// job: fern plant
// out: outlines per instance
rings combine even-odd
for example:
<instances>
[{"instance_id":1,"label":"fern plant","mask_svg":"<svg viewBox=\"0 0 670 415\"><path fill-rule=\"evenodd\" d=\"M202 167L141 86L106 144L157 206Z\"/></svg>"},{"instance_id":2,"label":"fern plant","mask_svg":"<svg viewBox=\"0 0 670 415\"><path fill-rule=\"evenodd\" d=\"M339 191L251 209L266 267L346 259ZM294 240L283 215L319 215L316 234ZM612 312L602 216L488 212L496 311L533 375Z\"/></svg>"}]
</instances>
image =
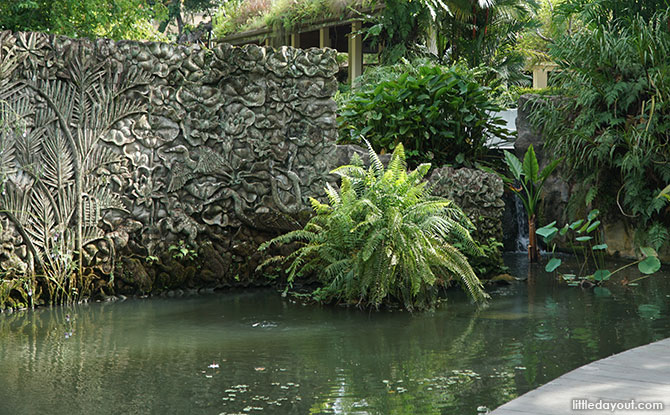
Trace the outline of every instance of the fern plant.
<instances>
[{"instance_id":1,"label":"fern plant","mask_svg":"<svg viewBox=\"0 0 670 415\"><path fill-rule=\"evenodd\" d=\"M488 297L463 253L452 244L456 242L470 252L478 251L467 229L472 225L460 208L448 200L432 196L423 179L429 169L430 164L422 164L408 174L403 145L397 145L386 170L368 142L371 166L366 170L359 159L353 159L352 164L337 168L332 172L342 178L339 191L327 185L328 204L310 199L316 215L300 230L293 231L265 243L258 249L265 250L271 246L299 242L302 246L287 256L274 257L263 264L278 261L290 263L287 269L289 288L296 278L315 274L322 285L311 295L322 302L342 302L378 308L382 304L399 303L408 310L433 308L438 300L439 290L457 281L474 300L483 301Z\"/></svg>"}]
</instances>

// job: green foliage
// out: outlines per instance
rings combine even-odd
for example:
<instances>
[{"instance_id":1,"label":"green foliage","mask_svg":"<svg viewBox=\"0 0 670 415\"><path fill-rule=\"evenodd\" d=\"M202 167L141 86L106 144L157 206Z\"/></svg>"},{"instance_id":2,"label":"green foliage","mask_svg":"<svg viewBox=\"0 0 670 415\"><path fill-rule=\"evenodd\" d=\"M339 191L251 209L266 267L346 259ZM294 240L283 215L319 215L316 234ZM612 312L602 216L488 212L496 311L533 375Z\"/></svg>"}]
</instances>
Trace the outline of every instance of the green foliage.
<instances>
[{"instance_id":1,"label":"green foliage","mask_svg":"<svg viewBox=\"0 0 670 415\"><path fill-rule=\"evenodd\" d=\"M259 27L264 24L263 16L269 11L272 4L272 0L249 0L245 1L228 1L223 4L221 8L217 11L213 20L213 32L216 37L222 37L228 34L240 31L247 30Z\"/></svg>"},{"instance_id":2,"label":"green foliage","mask_svg":"<svg viewBox=\"0 0 670 415\"><path fill-rule=\"evenodd\" d=\"M485 242L474 241L477 249L474 253L468 250L458 242L452 243L455 247L464 252L472 268L480 278L490 278L507 271L507 269L502 262L500 253L503 248L503 243L498 241L494 238L490 238Z\"/></svg>"},{"instance_id":3,"label":"green foliage","mask_svg":"<svg viewBox=\"0 0 670 415\"><path fill-rule=\"evenodd\" d=\"M165 32L169 24L176 21L179 36L183 34L186 27L183 20L183 15L186 13L201 13L206 12L208 13L217 6L221 2L218 0L163 0L158 3L165 11L161 15L162 21L158 28L159 32Z\"/></svg>"},{"instance_id":4,"label":"green foliage","mask_svg":"<svg viewBox=\"0 0 670 415\"><path fill-rule=\"evenodd\" d=\"M612 22L620 22L627 25L639 18L648 21L656 14L667 10L670 6L669 0L646 0L642 1L636 0L564 0L556 7L555 14L555 18L560 21L575 18L590 27L606 26Z\"/></svg>"},{"instance_id":5,"label":"green foliage","mask_svg":"<svg viewBox=\"0 0 670 415\"><path fill-rule=\"evenodd\" d=\"M371 38L374 44L378 44L382 46L381 61L387 64L395 64L403 58L407 58L425 55L426 51L421 45L425 42L426 34L436 12L433 6L435 2L431 0L408 1L404 0L386 0L384 8L381 12L370 17L371 26L366 30L366 38Z\"/></svg>"},{"instance_id":6,"label":"green foliage","mask_svg":"<svg viewBox=\"0 0 670 415\"><path fill-rule=\"evenodd\" d=\"M512 186L510 187L520 198L529 218L537 213L537 207L543 186L546 180L560 163L562 159L555 159L540 172L539 165L532 145L531 143L524 156L523 163L514 155L508 151L504 151L505 161L512 177L507 177L503 176L503 180L509 184L514 184L515 181L521 184L519 188Z\"/></svg>"},{"instance_id":7,"label":"green foliage","mask_svg":"<svg viewBox=\"0 0 670 415\"><path fill-rule=\"evenodd\" d=\"M190 245L186 243L181 239L177 244L173 244L168 247L168 252L170 252L173 258L178 261L194 261L197 257L197 252Z\"/></svg>"},{"instance_id":8,"label":"green foliage","mask_svg":"<svg viewBox=\"0 0 670 415\"><path fill-rule=\"evenodd\" d=\"M637 265L639 270L642 274L649 275L653 274L660 269L661 264L654 249L650 247L640 247L641 258L612 271L605 268L605 254L608 247L606 243L602 242L602 233L600 229L601 221L597 219L600 213L598 210L592 210L585 219L581 219L565 225L560 229L556 227L555 221L537 230L537 235L541 236L548 245L552 244L552 256L557 246L553 241L558 236L565 238L574 255L580 258L581 265L576 275L559 273L568 284L574 286L579 285L584 281L588 281L594 284L599 285L611 279L613 275L633 265ZM552 257L544 268L548 272L554 272L562 266L561 258Z\"/></svg>"},{"instance_id":9,"label":"green foliage","mask_svg":"<svg viewBox=\"0 0 670 415\"><path fill-rule=\"evenodd\" d=\"M371 25L367 31L367 36L372 38L382 46L382 62L394 64L404 57L424 56L428 54L428 45L432 43L436 50L438 59L444 63L464 62L470 67L477 67L483 65L489 68L489 80L495 78L511 83L523 82L525 78L521 71L523 67L523 56L514 49L520 32L534 26L533 13L537 6L536 1L498 0L483 2L468 2L457 0L419 0L415 1L399 0L385 1L385 6L381 12L370 17Z\"/></svg>"},{"instance_id":10,"label":"green foliage","mask_svg":"<svg viewBox=\"0 0 670 415\"><path fill-rule=\"evenodd\" d=\"M369 169L364 169L359 159L332 171L342 179L339 192L329 185L326 190L329 201L324 203L311 199L316 214L303 229L287 233L262 245L259 249L264 250L271 246L299 242L303 245L287 257L277 257L265 262L280 260L291 264L288 268L288 283L292 284L295 278L315 274L323 286L313 293L313 297L325 302L334 301L376 307L386 303L400 303L408 310L432 308L437 302L439 291L454 281L459 282L470 296L478 301L484 300L487 296L463 253L452 244L459 241L464 250L474 253L476 248L467 228L470 223L461 210L450 201L432 196L423 179L431 165L423 164L409 174L406 170L404 147L398 143L386 170L372 148L368 143L372 163Z\"/></svg>"},{"instance_id":11,"label":"green foliage","mask_svg":"<svg viewBox=\"0 0 670 415\"><path fill-rule=\"evenodd\" d=\"M668 228L670 220L664 208L666 200L656 197L661 189L670 181L670 153L667 148L670 143L670 61L666 58L670 53L670 36L667 11L650 18L635 15L601 24L591 22L581 31L557 39L550 52L555 61L559 63L561 71L557 75L557 81L565 98L550 100L540 99L535 102L531 122L545 133L547 151L565 159L570 168L567 179L577 184L571 204L573 215L590 206L597 206L609 215L628 220L638 232L636 238L639 245L653 245L656 249L668 242Z\"/></svg>"},{"instance_id":12,"label":"green foliage","mask_svg":"<svg viewBox=\"0 0 670 415\"><path fill-rule=\"evenodd\" d=\"M469 71L457 65L449 68L433 65L423 65L415 69L408 64L389 68L387 79L377 83L366 83L347 96L342 97L339 114L340 142L360 142L362 137L368 139L376 150L391 151L403 140L409 162L412 167L424 161L436 164L474 162L485 153L487 136L494 136L506 139L510 133L502 127L505 121L490 114L500 109L489 98L489 89L478 84Z\"/></svg>"},{"instance_id":13,"label":"green foliage","mask_svg":"<svg viewBox=\"0 0 670 415\"><path fill-rule=\"evenodd\" d=\"M221 37L231 33L239 32L265 26L270 28L277 33L283 33L290 32L298 27L322 20L332 18L346 19L360 13L356 10L367 8L372 2L368 0L347 0L339 1L317 0L235 0L224 2L217 12L214 20L213 29L215 35Z\"/></svg>"},{"instance_id":14,"label":"green foliage","mask_svg":"<svg viewBox=\"0 0 670 415\"><path fill-rule=\"evenodd\" d=\"M0 0L0 28L5 30L22 31L35 31L46 32L78 38L83 37L95 38L100 37L115 39L135 39L140 40L161 39L149 22L155 18L160 18L165 15L166 10L160 2L140 0Z\"/></svg>"}]
</instances>

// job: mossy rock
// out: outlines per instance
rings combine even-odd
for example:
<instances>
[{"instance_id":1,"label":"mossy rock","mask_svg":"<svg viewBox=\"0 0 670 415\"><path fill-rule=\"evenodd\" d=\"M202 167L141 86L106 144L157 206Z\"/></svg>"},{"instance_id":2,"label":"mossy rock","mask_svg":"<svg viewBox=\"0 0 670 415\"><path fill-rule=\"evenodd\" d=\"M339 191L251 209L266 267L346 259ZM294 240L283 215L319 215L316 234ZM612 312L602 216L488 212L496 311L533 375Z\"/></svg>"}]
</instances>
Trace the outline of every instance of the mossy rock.
<instances>
[{"instance_id":1,"label":"mossy rock","mask_svg":"<svg viewBox=\"0 0 670 415\"><path fill-rule=\"evenodd\" d=\"M153 287L154 281L144 267L143 262L136 258L126 258L121 259L119 278L127 285L131 286L144 293L150 292Z\"/></svg>"}]
</instances>

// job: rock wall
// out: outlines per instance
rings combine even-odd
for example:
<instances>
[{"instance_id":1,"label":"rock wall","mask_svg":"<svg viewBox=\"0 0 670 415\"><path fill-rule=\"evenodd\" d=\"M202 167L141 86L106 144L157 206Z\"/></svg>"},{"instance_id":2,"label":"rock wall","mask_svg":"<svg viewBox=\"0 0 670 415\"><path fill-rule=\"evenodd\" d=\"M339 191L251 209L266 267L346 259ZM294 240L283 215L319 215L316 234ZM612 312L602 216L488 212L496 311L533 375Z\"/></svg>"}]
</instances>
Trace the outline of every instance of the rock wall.
<instances>
[{"instance_id":1,"label":"rock wall","mask_svg":"<svg viewBox=\"0 0 670 415\"><path fill-rule=\"evenodd\" d=\"M505 209L505 204L503 200L503 183L501 178L494 174L477 169L442 167L434 170L428 180L433 187L433 194L452 200L464 211L476 227L476 231L472 235L477 242L484 245L491 245L492 240L499 243L503 242L502 221ZM500 250L496 248L487 253L492 261L502 263Z\"/></svg>"},{"instance_id":2,"label":"rock wall","mask_svg":"<svg viewBox=\"0 0 670 415\"><path fill-rule=\"evenodd\" d=\"M554 159L544 151L544 138L541 132L531 127L529 118L531 113L534 100L546 98L531 94L524 94L519 99L516 124L517 132L517 139L514 146L516 155L521 161L529 145L533 145L541 170ZM554 221L560 224L568 222L567 207L570 194L570 185L562 180L558 172L560 168L547 179L544 185L539 206L539 227Z\"/></svg>"},{"instance_id":3,"label":"rock wall","mask_svg":"<svg viewBox=\"0 0 670 415\"><path fill-rule=\"evenodd\" d=\"M92 293L151 291L174 288L249 283L259 258L254 247L272 233L296 228L309 212L308 197L321 194L334 159L336 132L334 93L337 89L335 50L221 46L208 49L152 43L75 40L36 33L0 32L0 168L1 267L11 267L14 273L40 273L47 270L58 275L71 270L79 256L92 275L81 284Z\"/></svg>"}]
</instances>

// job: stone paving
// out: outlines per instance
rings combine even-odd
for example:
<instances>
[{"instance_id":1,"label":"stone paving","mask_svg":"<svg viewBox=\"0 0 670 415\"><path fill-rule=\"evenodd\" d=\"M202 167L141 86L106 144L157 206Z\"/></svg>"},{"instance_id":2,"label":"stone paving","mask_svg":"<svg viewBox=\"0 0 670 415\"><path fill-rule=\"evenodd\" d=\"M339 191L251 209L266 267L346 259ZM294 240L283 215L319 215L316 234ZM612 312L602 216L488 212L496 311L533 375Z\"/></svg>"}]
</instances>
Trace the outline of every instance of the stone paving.
<instances>
[{"instance_id":1,"label":"stone paving","mask_svg":"<svg viewBox=\"0 0 670 415\"><path fill-rule=\"evenodd\" d=\"M670 339L666 339L651 344L639 347L602 359L574 370L501 406L490 413L492 415L515 415L532 414L536 415L585 414L625 414L629 415L654 414L670 414ZM641 407L631 408L631 401L636 405L650 403L662 403L663 409L652 410ZM619 406L612 409L612 404ZM588 405L593 405L589 410Z\"/></svg>"}]
</instances>

